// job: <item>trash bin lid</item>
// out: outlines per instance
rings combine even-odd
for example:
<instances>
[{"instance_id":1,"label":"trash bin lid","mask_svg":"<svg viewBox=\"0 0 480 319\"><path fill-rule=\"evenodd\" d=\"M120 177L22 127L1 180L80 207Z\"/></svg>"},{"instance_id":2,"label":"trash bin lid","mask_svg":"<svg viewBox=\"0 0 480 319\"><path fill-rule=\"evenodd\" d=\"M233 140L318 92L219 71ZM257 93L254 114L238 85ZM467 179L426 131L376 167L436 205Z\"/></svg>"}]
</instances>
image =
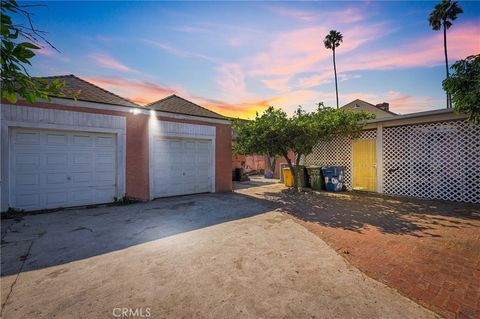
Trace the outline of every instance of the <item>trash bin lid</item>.
<instances>
[{"instance_id":1,"label":"trash bin lid","mask_svg":"<svg viewBox=\"0 0 480 319\"><path fill-rule=\"evenodd\" d=\"M323 167L322 168L322 173L326 176L337 176L342 172L344 172L344 167L342 166L325 166Z\"/></svg>"}]
</instances>

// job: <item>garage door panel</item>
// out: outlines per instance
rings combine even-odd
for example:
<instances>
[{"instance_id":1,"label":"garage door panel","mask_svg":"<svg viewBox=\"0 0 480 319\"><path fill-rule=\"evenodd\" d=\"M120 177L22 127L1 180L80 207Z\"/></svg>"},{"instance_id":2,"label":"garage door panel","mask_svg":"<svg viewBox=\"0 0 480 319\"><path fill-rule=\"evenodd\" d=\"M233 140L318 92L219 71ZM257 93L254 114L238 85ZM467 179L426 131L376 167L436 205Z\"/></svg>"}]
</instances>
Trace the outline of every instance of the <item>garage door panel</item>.
<instances>
[{"instance_id":1,"label":"garage door panel","mask_svg":"<svg viewBox=\"0 0 480 319\"><path fill-rule=\"evenodd\" d=\"M98 186L95 190L95 201L99 202L100 203L104 203L110 201L111 201L112 198L116 196L116 188L114 187L102 188L98 188Z\"/></svg>"},{"instance_id":2,"label":"garage door panel","mask_svg":"<svg viewBox=\"0 0 480 319\"><path fill-rule=\"evenodd\" d=\"M108 171L104 171L102 172L96 172L95 175L95 181L97 185L112 185L115 181L114 175L112 173L114 172Z\"/></svg>"},{"instance_id":3,"label":"garage door panel","mask_svg":"<svg viewBox=\"0 0 480 319\"><path fill-rule=\"evenodd\" d=\"M18 174L16 177L16 186L23 186L38 187L40 183L40 177L38 173L37 174L33 173L35 174Z\"/></svg>"},{"instance_id":4,"label":"garage door panel","mask_svg":"<svg viewBox=\"0 0 480 319\"><path fill-rule=\"evenodd\" d=\"M80 204L84 204L91 203L95 197L95 190L92 188L77 188L79 189L75 189L70 192L71 197L71 201L80 205Z\"/></svg>"},{"instance_id":5,"label":"garage door panel","mask_svg":"<svg viewBox=\"0 0 480 319\"><path fill-rule=\"evenodd\" d=\"M20 153L15 155L15 160L16 164L23 167L28 166L32 167L33 168L38 168L40 165L40 156L39 154L31 153Z\"/></svg>"},{"instance_id":6,"label":"garage door panel","mask_svg":"<svg viewBox=\"0 0 480 319\"><path fill-rule=\"evenodd\" d=\"M198 161L198 165L203 167L207 166L207 168L210 164L211 163L210 154L199 154L197 161Z\"/></svg>"},{"instance_id":7,"label":"garage door panel","mask_svg":"<svg viewBox=\"0 0 480 319\"><path fill-rule=\"evenodd\" d=\"M115 160L115 155L112 153L104 153L100 154L97 154L95 158L95 164L98 165L110 165L114 164Z\"/></svg>"},{"instance_id":8,"label":"garage door panel","mask_svg":"<svg viewBox=\"0 0 480 319\"><path fill-rule=\"evenodd\" d=\"M71 179L72 185L78 185L87 184L91 184L93 181L93 173L91 172L75 172L71 174Z\"/></svg>"},{"instance_id":9,"label":"garage door panel","mask_svg":"<svg viewBox=\"0 0 480 319\"><path fill-rule=\"evenodd\" d=\"M211 143L209 142L198 142L197 144L198 150L197 148L198 152L210 153L210 147Z\"/></svg>"},{"instance_id":10,"label":"garage door panel","mask_svg":"<svg viewBox=\"0 0 480 319\"><path fill-rule=\"evenodd\" d=\"M45 173L46 179L46 185L44 186L66 186L68 182L68 177L67 173L63 172L65 173Z\"/></svg>"},{"instance_id":11,"label":"garage door panel","mask_svg":"<svg viewBox=\"0 0 480 319\"><path fill-rule=\"evenodd\" d=\"M50 192L46 193L46 202L47 208L57 207L61 207L65 206L68 201L68 191L57 191L53 192Z\"/></svg>"},{"instance_id":12,"label":"garage door panel","mask_svg":"<svg viewBox=\"0 0 480 319\"><path fill-rule=\"evenodd\" d=\"M52 165L56 167L62 166L66 167L68 164L68 153L47 153L46 156L46 163L47 167Z\"/></svg>"},{"instance_id":13,"label":"garage door panel","mask_svg":"<svg viewBox=\"0 0 480 319\"><path fill-rule=\"evenodd\" d=\"M208 172L204 172L206 173L200 173L196 176L200 179L203 180L208 181L210 180L210 176L209 176Z\"/></svg>"},{"instance_id":14,"label":"garage door panel","mask_svg":"<svg viewBox=\"0 0 480 319\"><path fill-rule=\"evenodd\" d=\"M115 146L115 139L112 137L96 137L95 141L95 145L98 147L105 148L114 148Z\"/></svg>"},{"instance_id":15,"label":"garage door panel","mask_svg":"<svg viewBox=\"0 0 480 319\"><path fill-rule=\"evenodd\" d=\"M82 132L50 131L23 129L14 129L12 133L12 181L14 186L11 199L13 207L21 208L30 210L111 202L116 194L116 142L115 135L111 134Z\"/></svg>"},{"instance_id":16,"label":"garage door panel","mask_svg":"<svg viewBox=\"0 0 480 319\"><path fill-rule=\"evenodd\" d=\"M154 148L155 152L160 153L168 153L169 147L169 142L164 140L155 140L154 143Z\"/></svg>"},{"instance_id":17,"label":"garage door panel","mask_svg":"<svg viewBox=\"0 0 480 319\"><path fill-rule=\"evenodd\" d=\"M89 166L93 164L92 161L92 154L90 153L85 153L87 152L83 153L73 153L72 156L72 162L73 166L80 165L87 165Z\"/></svg>"},{"instance_id":18,"label":"garage door panel","mask_svg":"<svg viewBox=\"0 0 480 319\"><path fill-rule=\"evenodd\" d=\"M35 209L40 206L40 194L36 193L32 194L18 194L14 195L15 201L17 203L16 208L25 209Z\"/></svg>"},{"instance_id":19,"label":"garage door panel","mask_svg":"<svg viewBox=\"0 0 480 319\"><path fill-rule=\"evenodd\" d=\"M28 132L20 132L15 135L14 142L18 145L40 145L40 133Z\"/></svg>"},{"instance_id":20,"label":"garage door panel","mask_svg":"<svg viewBox=\"0 0 480 319\"><path fill-rule=\"evenodd\" d=\"M201 184L199 185L197 185L197 190L195 190L199 193L211 192L210 191L209 185Z\"/></svg>"},{"instance_id":21,"label":"garage door panel","mask_svg":"<svg viewBox=\"0 0 480 319\"><path fill-rule=\"evenodd\" d=\"M92 141L92 137L87 135L73 135L72 138L72 145L75 146L91 147L93 143Z\"/></svg>"},{"instance_id":22,"label":"garage door panel","mask_svg":"<svg viewBox=\"0 0 480 319\"><path fill-rule=\"evenodd\" d=\"M68 135L64 134L58 134L48 133L50 134L46 134L46 145L49 146L65 145L65 147L68 143Z\"/></svg>"}]
</instances>

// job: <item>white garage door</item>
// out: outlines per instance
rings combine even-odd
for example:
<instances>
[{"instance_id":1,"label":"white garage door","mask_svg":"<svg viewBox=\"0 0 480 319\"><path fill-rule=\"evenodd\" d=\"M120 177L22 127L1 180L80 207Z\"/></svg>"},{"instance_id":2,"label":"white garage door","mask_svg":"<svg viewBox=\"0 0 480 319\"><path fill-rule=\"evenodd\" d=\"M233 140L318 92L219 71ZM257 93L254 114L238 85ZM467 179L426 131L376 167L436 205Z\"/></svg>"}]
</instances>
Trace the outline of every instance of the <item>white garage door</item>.
<instances>
[{"instance_id":1,"label":"white garage door","mask_svg":"<svg viewBox=\"0 0 480 319\"><path fill-rule=\"evenodd\" d=\"M211 142L204 140L170 139L155 137L153 149L153 192L155 198L160 197L199 193L211 192L212 188L212 165Z\"/></svg>"},{"instance_id":2,"label":"white garage door","mask_svg":"<svg viewBox=\"0 0 480 319\"><path fill-rule=\"evenodd\" d=\"M21 129L13 129L11 136L11 205L16 208L31 210L75 206L111 202L116 194L116 135L96 133Z\"/></svg>"}]
</instances>

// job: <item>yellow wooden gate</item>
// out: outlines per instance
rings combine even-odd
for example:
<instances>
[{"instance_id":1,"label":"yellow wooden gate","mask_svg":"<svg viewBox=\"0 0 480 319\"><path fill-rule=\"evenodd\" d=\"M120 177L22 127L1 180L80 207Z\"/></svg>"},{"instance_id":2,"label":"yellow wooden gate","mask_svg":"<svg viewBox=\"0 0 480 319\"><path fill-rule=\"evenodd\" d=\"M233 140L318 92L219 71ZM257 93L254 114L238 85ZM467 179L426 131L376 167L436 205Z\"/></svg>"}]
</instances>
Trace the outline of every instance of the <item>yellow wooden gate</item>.
<instances>
[{"instance_id":1,"label":"yellow wooden gate","mask_svg":"<svg viewBox=\"0 0 480 319\"><path fill-rule=\"evenodd\" d=\"M353 148L352 152L353 172L352 176L353 188L355 190L372 191L372 192L376 191L376 144L375 140L354 140L352 147Z\"/></svg>"}]
</instances>

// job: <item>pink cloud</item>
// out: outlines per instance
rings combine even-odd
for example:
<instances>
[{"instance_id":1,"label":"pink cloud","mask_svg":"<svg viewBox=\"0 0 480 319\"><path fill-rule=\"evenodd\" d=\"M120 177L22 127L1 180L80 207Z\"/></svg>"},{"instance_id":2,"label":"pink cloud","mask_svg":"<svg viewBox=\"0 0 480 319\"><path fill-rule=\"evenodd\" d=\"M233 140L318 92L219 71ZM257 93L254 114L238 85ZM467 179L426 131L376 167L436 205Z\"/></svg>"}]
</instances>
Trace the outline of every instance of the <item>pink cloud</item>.
<instances>
[{"instance_id":1,"label":"pink cloud","mask_svg":"<svg viewBox=\"0 0 480 319\"><path fill-rule=\"evenodd\" d=\"M35 53L42 56L61 61L65 62L69 62L71 60L54 49L50 47L46 46L43 47L42 46L39 50L35 50Z\"/></svg>"},{"instance_id":2,"label":"pink cloud","mask_svg":"<svg viewBox=\"0 0 480 319\"><path fill-rule=\"evenodd\" d=\"M235 101L255 100L260 98L252 94L247 91L247 86L245 81L246 77L242 65L233 63L223 64L216 68L216 74L214 80L218 88L220 94L223 99L230 102Z\"/></svg>"},{"instance_id":3,"label":"pink cloud","mask_svg":"<svg viewBox=\"0 0 480 319\"><path fill-rule=\"evenodd\" d=\"M54 48L48 47L41 47L40 49L35 51L35 53L48 57L52 57L56 55L58 52L53 49Z\"/></svg>"},{"instance_id":4,"label":"pink cloud","mask_svg":"<svg viewBox=\"0 0 480 319\"><path fill-rule=\"evenodd\" d=\"M402 114L417 112L425 111L433 109L439 106L442 102L430 97L405 95L395 91L389 91L387 94L386 99L390 104L390 110L397 113Z\"/></svg>"},{"instance_id":5,"label":"pink cloud","mask_svg":"<svg viewBox=\"0 0 480 319\"><path fill-rule=\"evenodd\" d=\"M278 15L299 20L306 22L316 21L320 21L326 24L335 22L337 25L341 23L352 23L361 21L365 19L365 14L356 8L346 8L342 10L328 11L301 10L290 6L273 5L267 7L269 10Z\"/></svg>"},{"instance_id":6,"label":"pink cloud","mask_svg":"<svg viewBox=\"0 0 480 319\"><path fill-rule=\"evenodd\" d=\"M285 76L281 77L278 77L274 79L266 79L261 81L266 87L275 91L282 93L288 92L290 90L290 86L288 84L291 78L291 76Z\"/></svg>"},{"instance_id":7,"label":"pink cloud","mask_svg":"<svg viewBox=\"0 0 480 319\"><path fill-rule=\"evenodd\" d=\"M193 52L183 50L179 49L176 48L167 44L156 41L145 39L144 42L161 49L167 52L176 56L187 58L190 57L203 59L212 62L219 62L215 58L201 54Z\"/></svg>"},{"instance_id":8,"label":"pink cloud","mask_svg":"<svg viewBox=\"0 0 480 319\"><path fill-rule=\"evenodd\" d=\"M120 77L85 77L85 80L115 93L121 96L123 96L139 104L147 104L172 94L179 94L179 90L166 86L138 79L132 79Z\"/></svg>"},{"instance_id":9,"label":"pink cloud","mask_svg":"<svg viewBox=\"0 0 480 319\"><path fill-rule=\"evenodd\" d=\"M298 86L304 88L309 88L332 82L333 78L333 71L325 71L315 75L300 78L298 81Z\"/></svg>"},{"instance_id":10,"label":"pink cloud","mask_svg":"<svg viewBox=\"0 0 480 319\"><path fill-rule=\"evenodd\" d=\"M443 41L443 34L437 32L429 37L399 46L393 49L388 49L377 51L373 51L368 54L354 56L342 65L342 70L348 71L355 70L368 70L391 69L417 67L429 67L444 64ZM480 52L480 41L475 41L471 39L480 39L480 28L477 24L469 23L452 26L447 35L449 60L452 61L464 58L470 55Z\"/></svg>"},{"instance_id":11,"label":"pink cloud","mask_svg":"<svg viewBox=\"0 0 480 319\"><path fill-rule=\"evenodd\" d=\"M90 58L98 65L102 67L119 71L133 73L138 73L138 71L132 69L116 60L112 57L105 54L95 53L90 55Z\"/></svg>"},{"instance_id":12,"label":"pink cloud","mask_svg":"<svg viewBox=\"0 0 480 319\"><path fill-rule=\"evenodd\" d=\"M207 33L210 31L208 30L203 28L188 26L184 25L186 26L175 27L174 30L177 31L188 33Z\"/></svg>"}]
</instances>

